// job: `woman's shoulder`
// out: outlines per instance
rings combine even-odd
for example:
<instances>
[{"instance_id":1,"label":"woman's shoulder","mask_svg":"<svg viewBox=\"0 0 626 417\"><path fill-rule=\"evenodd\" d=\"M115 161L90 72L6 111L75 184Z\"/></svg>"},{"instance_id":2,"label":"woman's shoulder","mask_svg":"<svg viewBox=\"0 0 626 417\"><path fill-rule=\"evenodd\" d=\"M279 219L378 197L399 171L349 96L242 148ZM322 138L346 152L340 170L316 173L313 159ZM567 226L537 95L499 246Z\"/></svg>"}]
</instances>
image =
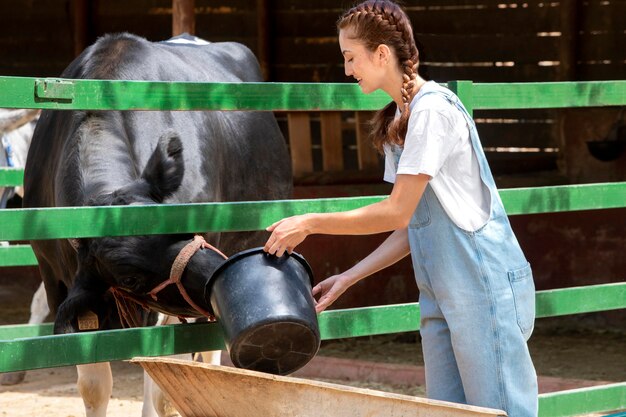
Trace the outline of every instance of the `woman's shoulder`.
<instances>
[{"instance_id":1,"label":"woman's shoulder","mask_svg":"<svg viewBox=\"0 0 626 417\"><path fill-rule=\"evenodd\" d=\"M439 115L452 121L457 120L460 115L457 108L448 100L449 95L454 95L450 90L432 81L429 81L423 85L411 103L411 115L413 116L419 113L426 112Z\"/></svg>"},{"instance_id":2,"label":"woman's shoulder","mask_svg":"<svg viewBox=\"0 0 626 417\"><path fill-rule=\"evenodd\" d=\"M429 109L433 109L437 110L449 108L449 103L445 96L451 92L434 81L429 81L422 85L422 86L411 102L411 107L412 111L417 111Z\"/></svg>"}]
</instances>

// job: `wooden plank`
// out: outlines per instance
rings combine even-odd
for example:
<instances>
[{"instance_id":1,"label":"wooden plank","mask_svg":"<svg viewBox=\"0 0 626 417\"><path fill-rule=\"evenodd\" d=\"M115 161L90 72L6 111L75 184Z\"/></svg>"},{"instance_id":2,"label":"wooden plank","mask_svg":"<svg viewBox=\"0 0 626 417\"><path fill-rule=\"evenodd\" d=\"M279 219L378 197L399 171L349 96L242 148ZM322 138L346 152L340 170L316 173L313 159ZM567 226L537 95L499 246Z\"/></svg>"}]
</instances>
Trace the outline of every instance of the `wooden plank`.
<instances>
[{"instance_id":1,"label":"wooden plank","mask_svg":"<svg viewBox=\"0 0 626 417\"><path fill-rule=\"evenodd\" d=\"M477 127L483 147L487 148L494 147L540 148L558 148L558 138L553 135L553 124L527 123L522 122L514 123L503 123L493 122L491 123L478 123Z\"/></svg>"},{"instance_id":2,"label":"wooden plank","mask_svg":"<svg viewBox=\"0 0 626 417\"><path fill-rule=\"evenodd\" d=\"M560 33L561 31L559 51L559 76L556 80L565 81L576 80L576 65L578 52L579 30L579 9L577 0L561 0L560 14L559 19L561 23Z\"/></svg>"},{"instance_id":3,"label":"wooden plank","mask_svg":"<svg viewBox=\"0 0 626 417\"><path fill-rule=\"evenodd\" d=\"M307 417L330 416L336 417L385 416L409 417L418 415L422 417L505 416L503 411L378 391L371 390L285 376L278 376L236 368L164 358L135 358L130 362L140 364L166 393L183 417L241 417L258 416Z\"/></svg>"},{"instance_id":4,"label":"wooden plank","mask_svg":"<svg viewBox=\"0 0 626 417\"><path fill-rule=\"evenodd\" d=\"M196 22L194 9L195 5L195 0L172 0L172 34L174 37L183 33L188 33L192 35L196 34L195 27Z\"/></svg>"},{"instance_id":5,"label":"wooden plank","mask_svg":"<svg viewBox=\"0 0 626 417\"><path fill-rule=\"evenodd\" d=\"M487 8L497 8L504 4L501 0L421 0L418 2L405 2L407 8L416 7L450 10L455 10L460 8L468 10ZM353 6L356 2L349 0L319 0L314 2L310 2L299 0L274 0L275 9L289 9L300 8L309 11L329 9L343 11L345 8ZM544 3L546 7L555 7ZM518 7L519 3L514 6Z\"/></svg>"},{"instance_id":6,"label":"wooden plank","mask_svg":"<svg viewBox=\"0 0 626 417\"><path fill-rule=\"evenodd\" d=\"M475 66L470 63L452 63L448 66L438 63L431 63L427 61L421 61L419 73L428 80L434 80L438 82L447 82L453 80L472 80L476 82L539 82L556 79L559 66L540 66L535 63L525 64L517 64L513 66L496 66L495 62L492 66ZM328 61L321 61L315 64L300 64L296 63L272 64L272 70L275 81L303 82L354 82L353 78L345 76L344 64L333 59ZM620 79L619 72L614 72L613 77L604 79Z\"/></svg>"},{"instance_id":7,"label":"wooden plank","mask_svg":"<svg viewBox=\"0 0 626 417\"><path fill-rule=\"evenodd\" d=\"M310 114L301 112L290 112L287 117L288 123L289 141L289 145L291 156L293 175L298 176L307 173L313 172L313 161L311 135Z\"/></svg>"},{"instance_id":8,"label":"wooden plank","mask_svg":"<svg viewBox=\"0 0 626 417\"><path fill-rule=\"evenodd\" d=\"M123 16L118 19L107 18L104 16L96 15L96 19L99 33L115 33L128 31L132 31L132 33L145 38L151 41L161 41L171 38L172 34L172 19L171 15L158 15L154 16L138 15L129 15ZM136 24L138 20L142 21L141 25Z\"/></svg>"},{"instance_id":9,"label":"wooden plank","mask_svg":"<svg viewBox=\"0 0 626 417\"><path fill-rule=\"evenodd\" d=\"M593 63L585 62L577 64L577 75L580 80L613 80L621 78L626 74L626 62L622 61L623 62L599 63Z\"/></svg>"},{"instance_id":10,"label":"wooden plank","mask_svg":"<svg viewBox=\"0 0 626 417\"><path fill-rule=\"evenodd\" d=\"M203 33L207 41L215 41L219 38L225 40L244 37L253 37L257 42L258 30L257 25L258 17L254 9L228 14L197 14L197 28L198 34Z\"/></svg>"},{"instance_id":11,"label":"wooden plank","mask_svg":"<svg viewBox=\"0 0 626 417\"><path fill-rule=\"evenodd\" d=\"M626 27L626 1L591 1L579 3L578 6L580 8L581 24L580 29L585 32L597 31L616 30Z\"/></svg>"},{"instance_id":12,"label":"wooden plank","mask_svg":"<svg viewBox=\"0 0 626 417\"><path fill-rule=\"evenodd\" d=\"M460 8L429 8L422 5L409 5L405 7L412 22L416 37L420 41L422 34L448 33L465 33L479 35L516 35L520 33L535 34L541 32L559 32L559 7L541 7L536 3L531 3L527 7L509 8L487 7L470 9ZM278 7L273 10L276 20L275 32L278 37L298 36L302 37L335 36L336 32L335 22L344 9L335 6L331 8L324 8L318 7L312 10L304 7L282 8Z\"/></svg>"},{"instance_id":13,"label":"wooden plank","mask_svg":"<svg viewBox=\"0 0 626 417\"><path fill-rule=\"evenodd\" d=\"M270 39L273 35L273 22L268 11L268 0L256 0L256 28L258 41L257 42L256 55L258 59L262 74L263 80L268 81L271 77L269 64L272 60L271 56Z\"/></svg>"},{"instance_id":14,"label":"wooden plank","mask_svg":"<svg viewBox=\"0 0 626 417\"><path fill-rule=\"evenodd\" d=\"M321 130L322 160L323 168L326 171L340 171L344 168L343 157L342 132L341 125L341 113L332 111L330 112L324 112L320 114Z\"/></svg>"},{"instance_id":15,"label":"wooden plank","mask_svg":"<svg viewBox=\"0 0 626 417\"><path fill-rule=\"evenodd\" d=\"M87 47L90 42L89 35L90 27L92 23L91 16L91 10L89 2L86 0L72 0L72 24L73 46L74 55L77 56ZM50 23L45 24L49 25Z\"/></svg>"},{"instance_id":16,"label":"wooden plank","mask_svg":"<svg viewBox=\"0 0 626 417\"><path fill-rule=\"evenodd\" d=\"M72 43L59 36L50 35L48 37L44 34L35 38L28 38L8 39L0 40L0 46L3 56L8 57L19 62L35 62L38 60L43 60L64 61L64 67L74 58ZM37 56L32 56L33 51L37 51ZM66 36L71 37L69 31ZM24 44L28 44L28 48L25 48ZM60 75L60 71L56 74Z\"/></svg>"},{"instance_id":17,"label":"wooden plank","mask_svg":"<svg viewBox=\"0 0 626 417\"><path fill-rule=\"evenodd\" d=\"M475 62L485 63L500 62L531 63L535 64L540 61L557 61L560 41L558 36L537 36L537 34L519 34L504 36L462 34L425 34L420 36L419 41L423 46L421 53L421 60L444 63ZM336 35L329 37L278 37L274 39L275 56L274 63L279 64L293 63L304 64L313 64L321 62L342 62L337 37Z\"/></svg>"},{"instance_id":18,"label":"wooden plank","mask_svg":"<svg viewBox=\"0 0 626 417\"><path fill-rule=\"evenodd\" d=\"M358 166L360 170L373 170L378 169L380 162L380 156L374 148L371 141L369 123L374 113L372 112L355 112L355 123L357 150Z\"/></svg>"},{"instance_id":19,"label":"wooden plank","mask_svg":"<svg viewBox=\"0 0 626 417\"><path fill-rule=\"evenodd\" d=\"M535 152L518 152L496 151L485 151L486 158L494 175L508 175L535 172L553 171L558 169L557 165L558 153L554 152L545 152L541 151Z\"/></svg>"},{"instance_id":20,"label":"wooden plank","mask_svg":"<svg viewBox=\"0 0 626 417\"><path fill-rule=\"evenodd\" d=\"M580 50L578 59L583 62L592 61L615 61L623 63L626 59L626 49L618 47L616 45L626 45L626 34L623 29L608 32L595 34L583 34L579 35ZM623 72L620 76L616 76L616 78L624 78Z\"/></svg>"}]
</instances>

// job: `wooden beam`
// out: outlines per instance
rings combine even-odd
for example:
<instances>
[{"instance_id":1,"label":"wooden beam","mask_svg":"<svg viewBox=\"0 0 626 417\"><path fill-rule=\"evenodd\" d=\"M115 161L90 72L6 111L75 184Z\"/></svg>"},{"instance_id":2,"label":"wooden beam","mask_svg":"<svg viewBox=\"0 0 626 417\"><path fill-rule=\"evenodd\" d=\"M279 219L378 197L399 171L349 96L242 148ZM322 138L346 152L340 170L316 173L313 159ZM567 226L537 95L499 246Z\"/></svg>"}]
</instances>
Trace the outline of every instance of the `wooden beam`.
<instances>
[{"instance_id":1,"label":"wooden beam","mask_svg":"<svg viewBox=\"0 0 626 417\"><path fill-rule=\"evenodd\" d=\"M74 55L77 56L87 47L90 42L89 37L90 11L88 0L72 0L72 25L73 47Z\"/></svg>"},{"instance_id":2,"label":"wooden beam","mask_svg":"<svg viewBox=\"0 0 626 417\"><path fill-rule=\"evenodd\" d=\"M313 164L310 120L310 114L305 112L292 112L287 115L288 121L289 145L290 149L293 175L297 177L303 174L313 172Z\"/></svg>"},{"instance_id":3,"label":"wooden beam","mask_svg":"<svg viewBox=\"0 0 626 417\"><path fill-rule=\"evenodd\" d=\"M270 40L271 36L270 31L270 16L268 12L268 0L257 0L256 4L257 14L257 58L259 62L264 80L266 81L270 80L270 66L269 64L271 60L270 51Z\"/></svg>"},{"instance_id":4,"label":"wooden beam","mask_svg":"<svg viewBox=\"0 0 626 417\"><path fill-rule=\"evenodd\" d=\"M377 152L374 148L369 137L369 128L368 123L373 115L373 112L355 112L356 134L358 165L360 170L373 170L379 168L379 157Z\"/></svg>"},{"instance_id":5,"label":"wooden beam","mask_svg":"<svg viewBox=\"0 0 626 417\"><path fill-rule=\"evenodd\" d=\"M559 81L574 81L576 78L576 64L578 52L578 10L580 6L577 0L562 0L560 3L560 10L561 32L559 50Z\"/></svg>"},{"instance_id":6,"label":"wooden beam","mask_svg":"<svg viewBox=\"0 0 626 417\"><path fill-rule=\"evenodd\" d=\"M324 171L339 171L344 169L343 159L342 132L341 119L341 112L333 111L323 112L320 114L321 125L322 158Z\"/></svg>"},{"instance_id":7,"label":"wooden beam","mask_svg":"<svg viewBox=\"0 0 626 417\"><path fill-rule=\"evenodd\" d=\"M194 8L195 4L195 0L172 0L172 35L176 36L186 32L191 35L195 35L195 13Z\"/></svg>"}]
</instances>

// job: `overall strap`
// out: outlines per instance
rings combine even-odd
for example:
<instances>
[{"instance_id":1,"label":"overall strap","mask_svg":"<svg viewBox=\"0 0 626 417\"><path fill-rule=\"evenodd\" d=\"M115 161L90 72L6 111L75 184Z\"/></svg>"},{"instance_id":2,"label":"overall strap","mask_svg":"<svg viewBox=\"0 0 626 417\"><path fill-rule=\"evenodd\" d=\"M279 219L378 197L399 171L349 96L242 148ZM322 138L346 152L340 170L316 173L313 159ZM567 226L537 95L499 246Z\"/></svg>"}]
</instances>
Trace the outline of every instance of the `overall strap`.
<instances>
[{"instance_id":1,"label":"overall strap","mask_svg":"<svg viewBox=\"0 0 626 417\"><path fill-rule=\"evenodd\" d=\"M470 140L478 161L481 178L484 184L489 188L492 195L491 202L491 206L492 216L499 205L503 211L503 206L496 188L495 182L486 158L478 133L475 123L472 117L466 109L456 94L445 88L438 86L439 88L429 91L423 93L422 97L429 94L436 94L446 99L451 104L457 108L463 115L466 121L470 134Z\"/></svg>"}]
</instances>

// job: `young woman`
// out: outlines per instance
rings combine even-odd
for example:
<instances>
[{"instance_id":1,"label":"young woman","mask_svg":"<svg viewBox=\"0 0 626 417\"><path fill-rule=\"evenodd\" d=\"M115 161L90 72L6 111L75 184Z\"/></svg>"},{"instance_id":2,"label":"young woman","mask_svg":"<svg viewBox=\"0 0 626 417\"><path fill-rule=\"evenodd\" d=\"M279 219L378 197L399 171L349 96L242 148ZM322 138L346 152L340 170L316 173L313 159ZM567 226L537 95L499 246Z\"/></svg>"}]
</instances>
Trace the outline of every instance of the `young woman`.
<instances>
[{"instance_id":1,"label":"young woman","mask_svg":"<svg viewBox=\"0 0 626 417\"><path fill-rule=\"evenodd\" d=\"M537 379L526 343L534 326L534 287L531 269L512 231L482 149L474 122L457 97L450 91L431 81L427 82L417 74L418 56L411 24L405 12L391 0L370 0L347 11L338 19L339 43L345 62L345 72L356 79L365 94L382 88L394 100L376 115L372 137L374 144L385 156L385 180L394 183L391 195L383 201L351 211L335 213L313 213L282 219L268 228L272 233L265 246L267 252L278 256L291 251L310 234L333 234L356 235L394 231L377 249L349 270L326 279L313 288L313 295L320 295L316 308L318 312L325 309L353 284L411 254L420 297L422 342L425 362L427 394L429 398L501 409L511 417L535 416L537 412Z\"/></svg>"}]
</instances>

